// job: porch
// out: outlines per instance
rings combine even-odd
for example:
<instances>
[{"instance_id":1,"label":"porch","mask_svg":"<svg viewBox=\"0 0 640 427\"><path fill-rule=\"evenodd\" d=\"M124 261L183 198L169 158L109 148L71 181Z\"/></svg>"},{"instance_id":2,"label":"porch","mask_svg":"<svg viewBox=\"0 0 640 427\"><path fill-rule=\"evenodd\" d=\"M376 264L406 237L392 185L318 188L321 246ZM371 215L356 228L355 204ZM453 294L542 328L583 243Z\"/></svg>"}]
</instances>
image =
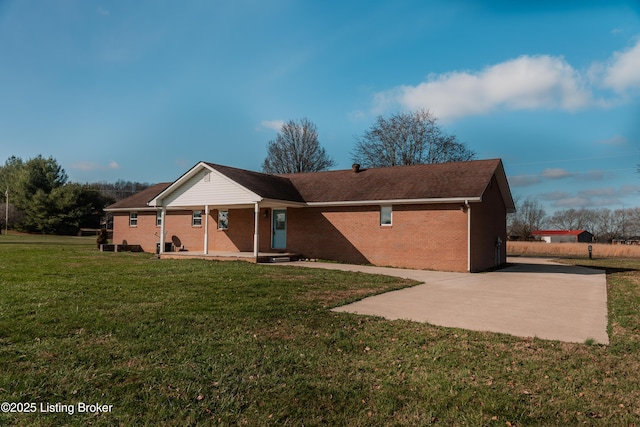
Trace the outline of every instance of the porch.
<instances>
[{"instance_id":1,"label":"porch","mask_svg":"<svg viewBox=\"0 0 640 427\"><path fill-rule=\"evenodd\" d=\"M264 263L291 262L300 260L304 258L301 254L286 252L259 252L257 256L252 252L215 251L208 251L208 253L193 251L181 251L177 252L164 252L158 255L162 259L202 259L226 261L233 261L237 260L255 263Z\"/></svg>"}]
</instances>

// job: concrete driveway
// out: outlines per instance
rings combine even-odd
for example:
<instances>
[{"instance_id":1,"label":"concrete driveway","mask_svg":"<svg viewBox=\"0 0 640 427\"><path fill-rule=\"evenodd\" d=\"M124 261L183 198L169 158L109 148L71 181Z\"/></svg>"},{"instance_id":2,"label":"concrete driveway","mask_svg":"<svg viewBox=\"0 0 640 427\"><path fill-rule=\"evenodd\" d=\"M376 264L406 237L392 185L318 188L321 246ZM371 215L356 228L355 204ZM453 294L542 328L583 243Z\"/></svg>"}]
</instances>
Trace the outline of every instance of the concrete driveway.
<instances>
[{"instance_id":1,"label":"concrete driveway","mask_svg":"<svg viewBox=\"0 0 640 427\"><path fill-rule=\"evenodd\" d=\"M505 333L517 336L583 343L590 338L601 344L608 344L606 275L603 271L559 264L545 259L515 257L508 260L512 265L502 270L478 274L441 272L310 262L299 262L295 264L310 267L356 271L414 279L424 284L367 298L351 304L333 309L334 311L379 316L389 319L403 319L471 330Z\"/></svg>"}]
</instances>

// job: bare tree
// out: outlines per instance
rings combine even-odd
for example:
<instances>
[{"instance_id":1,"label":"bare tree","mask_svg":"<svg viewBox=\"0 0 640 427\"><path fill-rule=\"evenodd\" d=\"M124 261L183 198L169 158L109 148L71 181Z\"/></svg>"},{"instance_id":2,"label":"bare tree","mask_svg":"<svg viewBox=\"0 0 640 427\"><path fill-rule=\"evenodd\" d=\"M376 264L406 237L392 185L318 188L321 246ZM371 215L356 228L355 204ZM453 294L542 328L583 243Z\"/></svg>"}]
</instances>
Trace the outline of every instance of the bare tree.
<instances>
[{"instance_id":1,"label":"bare tree","mask_svg":"<svg viewBox=\"0 0 640 427\"><path fill-rule=\"evenodd\" d=\"M590 231L594 229L597 216L596 211L588 209L583 208L579 209L572 209L557 211L549 218L548 222L551 227L556 229L573 230L588 230Z\"/></svg>"},{"instance_id":2,"label":"bare tree","mask_svg":"<svg viewBox=\"0 0 640 427\"><path fill-rule=\"evenodd\" d=\"M531 233L542 228L545 222L546 214L545 210L536 199L528 198L520 204L520 200L516 200L516 212L508 215L508 231L510 236L525 239L531 237Z\"/></svg>"},{"instance_id":3,"label":"bare tree","mask_svg":"<svg viewBox=\"0 0 640 427\"><path fill-rule=\"evenodd\" d=\"M422 109L412 113L397 113L387 118L379 116L374 124L362 136L356 137L356 145L352 155L353 162L369 167L377 167L420 164L428 164L471 160L475 158L475 153L453 135L446 134L437 123L437 118L428 110Z\"/></svg>"},{"instance_id":4,"label":"bare tree","mask_svg":"<svg viewBox=\"0 0 640 427\"><path fill-rule=\"evenodd\" d=\"M335 162L326 154L325 149L320 146L316 127L309 119L304 118L298 121L291 120L283 125L275 140L269 141L267 148L268 152L261 169L266 173L278 174L322 171L334 166Z\"/></svg>"}]
</instances>

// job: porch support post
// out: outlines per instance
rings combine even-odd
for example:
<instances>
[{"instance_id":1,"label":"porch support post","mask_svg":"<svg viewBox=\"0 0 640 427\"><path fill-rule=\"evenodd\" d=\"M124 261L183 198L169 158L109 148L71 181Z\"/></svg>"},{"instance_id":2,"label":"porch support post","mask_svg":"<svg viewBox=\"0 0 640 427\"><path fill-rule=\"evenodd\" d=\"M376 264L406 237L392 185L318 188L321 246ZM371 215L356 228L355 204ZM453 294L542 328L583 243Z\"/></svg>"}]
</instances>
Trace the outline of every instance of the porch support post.
<instances>
[{"instance_id":1,"label":"porch support post","mask_svg":"<svg viewBox=\"0 0 640 427\"><path fill-rule=\"evenodd\" d=\"M253 242L254 248L253 252L257 263L259 252L259 215L260 211L259 204L257 201L254 206L254 237Z\"/></svg>"},{"instance_id":2,"label":"porch support post","mask_svg":"<svg viewBox=\"0 0 640 427\"><path fill-rule=\"evenodd\" d=\"M165 222L166 224L166 208L164 205L161 210L161 218L160 239L160 243L159 254L160 254L164 253L165 245L165 241L166 227Z\"/></svg>"},{"instance_id":3,"label":"porch support post","mask_svg":"<svg viewBox=\"0 0 640 427\"><path fill-rule=\"evenodd\" d=\"M205 205L205 216L204 237L204 250L203 252L206 256L208 253L208 247L209 227L209 205Z\"/></svg>"}]
</instances>

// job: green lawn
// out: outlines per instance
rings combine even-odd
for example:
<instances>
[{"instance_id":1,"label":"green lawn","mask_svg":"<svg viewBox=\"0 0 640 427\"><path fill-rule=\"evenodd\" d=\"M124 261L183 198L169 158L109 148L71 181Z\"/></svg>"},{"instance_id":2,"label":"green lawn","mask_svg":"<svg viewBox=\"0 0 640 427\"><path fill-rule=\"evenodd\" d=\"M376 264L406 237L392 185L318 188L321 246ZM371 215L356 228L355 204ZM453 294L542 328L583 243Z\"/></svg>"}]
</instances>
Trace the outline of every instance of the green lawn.
<instances>
[{"instance_id":1,"label":"green lawn","mask_svg":"<svg viewBox=\"0 0 640 427\"><path fill-rule=\"evenodd\" d=\"M289 267L195 260L158 260L149 254L101 253L95 249L94 238L59 238L0 235L0 402L37 404L36 413L0 413L0 425L30 426L89 425L105 426L162 425L350 425L468 425L472 426L589 425L640 426L640 262L636 260L574 260L578 263L608 269L611 341L610 347L519 338L332 312L328 308L368 295L414 284L395 278ZM80 403L112 405L109 413L77 413ZM62 412L40 413L56 403Z\"/></svg>"}]
</instances>

